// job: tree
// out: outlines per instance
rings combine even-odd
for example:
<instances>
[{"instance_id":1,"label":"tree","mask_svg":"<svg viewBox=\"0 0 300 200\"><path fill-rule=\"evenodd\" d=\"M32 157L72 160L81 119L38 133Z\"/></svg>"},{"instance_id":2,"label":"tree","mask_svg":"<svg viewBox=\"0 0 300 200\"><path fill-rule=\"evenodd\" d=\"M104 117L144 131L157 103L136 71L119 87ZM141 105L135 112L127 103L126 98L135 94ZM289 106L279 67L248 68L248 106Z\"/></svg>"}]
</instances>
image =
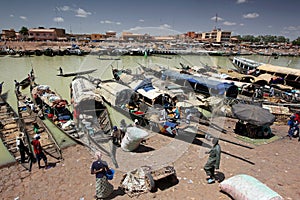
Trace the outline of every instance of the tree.
<instances>
[{"instance_id":1,"label":"tree","mask_svg":"<svg viewBox=\"0 0 300 200\"><path fill-rule=\"evenodd\" d=\"M23 36L27 36L28 34L28 28L23 26L20 30L19 33L23 35Z\"/></svg>"},{"instance_id":2,"label":"tree","mask_svg":"<svg viewBox=\"0 0 300 200\"><path fill-rule=\"evenodd\" d=\"M292 42L293 45L298 45L299 47L300 43L300 37L299 37L293 41Z\"/></svg>"}]
</instances>

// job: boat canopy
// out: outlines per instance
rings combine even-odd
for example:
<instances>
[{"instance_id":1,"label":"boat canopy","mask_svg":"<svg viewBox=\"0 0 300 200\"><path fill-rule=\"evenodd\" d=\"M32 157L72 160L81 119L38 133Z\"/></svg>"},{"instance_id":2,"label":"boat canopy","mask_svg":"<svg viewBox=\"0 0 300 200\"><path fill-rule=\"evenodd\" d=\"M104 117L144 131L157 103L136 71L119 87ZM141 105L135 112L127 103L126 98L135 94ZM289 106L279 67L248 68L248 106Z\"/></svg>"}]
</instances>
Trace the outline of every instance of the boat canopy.
<instances>
[{"instance_id":1,"label":"boat canopy","mask_svg":"<svg viewBox=\"0 0 300 200\"><path fill-rule=\"evenodd\" d=\"M238 94L238 88L233 82L227 83L229 82L223 82L211 79L208 77L203 76L199 75L195 76L194 75L182 74L178 72L170 70L165 70L167 71L164 71L163 75L172 79L181 80L185 80L189 82L192 85L193 89L201 93L222 95L226 94L226 96L232 97L236 97Z\"/></svg>"},{"instance_id":2,"label":"boat canopy","mask_svg":"<svg viewBox=\"0 0 300 200\"><path fill-rule=\"evenodd\" d=\"M148 99L152 100L160 96L161 94L163 97L164 93L164 92L158 88L154 87L152 83L152 78L146 78L139 83L134 89L134 91L138 92L140 94L144 97L148 98Z\"/></svg>"},{"instance_id":3,"label":"boat canopy","mask_svg":"<svg viewBox=\"0 0 300 200\"><path fill-rule=\"evenodd\" d=\"M269 64L262 64L264 65L260 65L257 69L261 70L259 71L264 71L268 72L284 74L289 74L297 76L300 76L300 69L289 68L287 67L277 66Z\"/></svg>"},{"instance_id":4,"label":"boat canopy","mask_svg":"<svg viewBox=\"0 0 300 200\"><path fill-rule=\"evenodd\" d=\"M96 93L95 92L96 87L87 79L83 77L76 77L72 82L72 90L73 100L75 104L79 105L81 102L86 101L94 100L99 102L103 100L102 99L100 95Z\"/></svg>"},{"instance_id":5,"label":"boat canopy","mask_svg":"<svg viewBox=\"0 0 300 200\"><path fill-rule=\"evenodd\" d=\"M153 89L148 91L146 91L143 89L138 89L137 92L143 96L151 100L155 99L156 98L161 95L162 95L164 94L157 89Z\"/></svg>"},{"instance_id":6,"label":"boat canopy","mask_svg":"<svg viewBox=\"0 0 300 200\"><path fill-rule=\"evenodd\" d=\"M113 106L118 106L123 105L128 103L130 98L134 92L134 90L133 90L128 87L117 82L112 81L110 82L105 82L100 84L100 88L97 89L97 93L98 93L108 102Z\"/></svg>"}]
</instances>

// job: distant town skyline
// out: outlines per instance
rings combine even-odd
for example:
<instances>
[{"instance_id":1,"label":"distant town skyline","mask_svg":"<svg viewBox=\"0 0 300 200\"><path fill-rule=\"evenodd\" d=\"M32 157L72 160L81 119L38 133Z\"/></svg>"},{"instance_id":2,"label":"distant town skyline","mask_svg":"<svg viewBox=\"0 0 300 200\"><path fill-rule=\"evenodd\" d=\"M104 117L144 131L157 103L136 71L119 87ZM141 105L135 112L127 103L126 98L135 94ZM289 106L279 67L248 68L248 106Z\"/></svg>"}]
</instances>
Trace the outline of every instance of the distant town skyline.
<instances>
[{"instance_id":1,"label":"distant town skyline","mask_svg":"<svg viewBox=\"0 0 300 200\"><path fill-rule=\"evenodd\" d=\"M130 32L142 34L147 33L151 35L171 35L183 33L190 31L201 32L207 32L216 27L226 31L232 31L232 35L272 35L283 36L293 40L300 37L300 13L298 10L300 6L300 1L292 0L210 0L196 0L174 1L161 0L143 1L132 0L128 1L114 0L116 1L68 0L54 0L50 1L36 0L19 1L19 0L3 1L0 9L1 29L8 29L12 28L19 32L22 26L29 28L35 28L39 27L52 28L50 27L64 28L66 32L78 34L83 33L104 33L108 31L114 31L119 34L122 32Z\"/></svg>"}]
</instances>

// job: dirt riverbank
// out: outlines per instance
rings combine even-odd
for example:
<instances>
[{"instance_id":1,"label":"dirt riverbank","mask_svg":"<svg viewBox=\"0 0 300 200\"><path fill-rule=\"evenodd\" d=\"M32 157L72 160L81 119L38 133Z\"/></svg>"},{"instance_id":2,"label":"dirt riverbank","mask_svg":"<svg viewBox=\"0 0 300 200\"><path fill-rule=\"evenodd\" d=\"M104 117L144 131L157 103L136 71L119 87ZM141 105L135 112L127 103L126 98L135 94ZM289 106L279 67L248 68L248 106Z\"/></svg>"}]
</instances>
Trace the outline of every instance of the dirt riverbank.
<instances>
[{"instance_id":1,"label":"dirt riverbank","mask_svg":"<svg viewBox=\"0 0 300 200\"><path fill-rule=\"evenodd\" d=\"M300 199L300 192L299 188L300 176L300 165L298 152L300 143L296 138L290 140L286 135L288 129L287 125L274 125L271 127L274 134L280 137L279 139L268 144L255 145L243 142L237 138L233 131L235 121L232 119L225 119L224 128L228 130L228 134L222 134L220 144L223 152L221 156L221 164L219 172L225 179L238 174L247 174L256 178L281 195L285 199L295 200ZM17 197L21 200L38 199L42 200L55 199L78 199L83 198L86 200L92 199L95 192L95 177L90 174L90 166L93 160L93 154L86 148L80 145L76 145L63 150L63 154L64 160L58 163L53 167L49 169L38 169L37 164L34 165L32 172L26 171L18 164L0 169L0 175L2 180L0 184L0 192L2 199L13 199ZM178 183L174 185L169 185L163 180L157 183L158 188L156 192L143 194L138 197L131 198L118 189L122 175L125 172L116 169L115 177L111 182L114 186L115 191L109 199L201 199L205 200L230 199L228 196L220 191L217 183L210 185L206 183L203 167L207 160L207 156L203 155L203 150L207 150L207 142L205 138L195 138L186 151L173 163L177 173ZM159 148L171 139L161 135L157 135L147 140L145 146ZM242 144L254 148L252 149L241 147ZM109 158L104 157L109 163L111 167L112 165ZM231 141L241 145L234 144L227 141Z\"/></svg>"}]
</instances>

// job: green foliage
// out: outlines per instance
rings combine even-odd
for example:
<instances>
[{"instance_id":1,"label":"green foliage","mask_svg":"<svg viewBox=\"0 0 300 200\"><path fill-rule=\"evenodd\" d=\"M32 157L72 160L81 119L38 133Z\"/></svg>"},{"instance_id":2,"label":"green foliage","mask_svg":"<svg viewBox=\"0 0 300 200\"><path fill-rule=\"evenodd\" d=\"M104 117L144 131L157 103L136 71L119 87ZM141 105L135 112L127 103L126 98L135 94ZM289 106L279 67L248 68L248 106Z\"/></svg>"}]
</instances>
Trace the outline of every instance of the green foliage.
<instances>
[{"instance_id":1,"label":"green foliage","mask_svg":"<svg viewBox=\"0 0 300 200\"><path fill-rule=\"evenodd\" d=\"M256 37L252 35L245 35L243 36L237 36L238 40L242 42L259 43L263 44L276 43L285 43L289 42L289 39L284 37L285 36L280 36L264 35L260 35Z\"/></svg>"},{"instance_id":2,"label":"green foliage","mask_svg":"<svg viewBox=\"0 0 300 200\"><path fill-rule=\"evenodd\" d=\"M293 41L292 44L294 45L298 45L299 47L300 43L300 37L299 37Z\"/></svg>"},{"instance_id":3,"label":"green foliage","mask_svg":"<svg viewBox=\"0 0 300 200\"><path fill-rule=\"evenodd\" d=\"M20 30L19 33L25 36L26 35L28 35L28 28L23 26Z\"/></svg>"}]
</instances>

